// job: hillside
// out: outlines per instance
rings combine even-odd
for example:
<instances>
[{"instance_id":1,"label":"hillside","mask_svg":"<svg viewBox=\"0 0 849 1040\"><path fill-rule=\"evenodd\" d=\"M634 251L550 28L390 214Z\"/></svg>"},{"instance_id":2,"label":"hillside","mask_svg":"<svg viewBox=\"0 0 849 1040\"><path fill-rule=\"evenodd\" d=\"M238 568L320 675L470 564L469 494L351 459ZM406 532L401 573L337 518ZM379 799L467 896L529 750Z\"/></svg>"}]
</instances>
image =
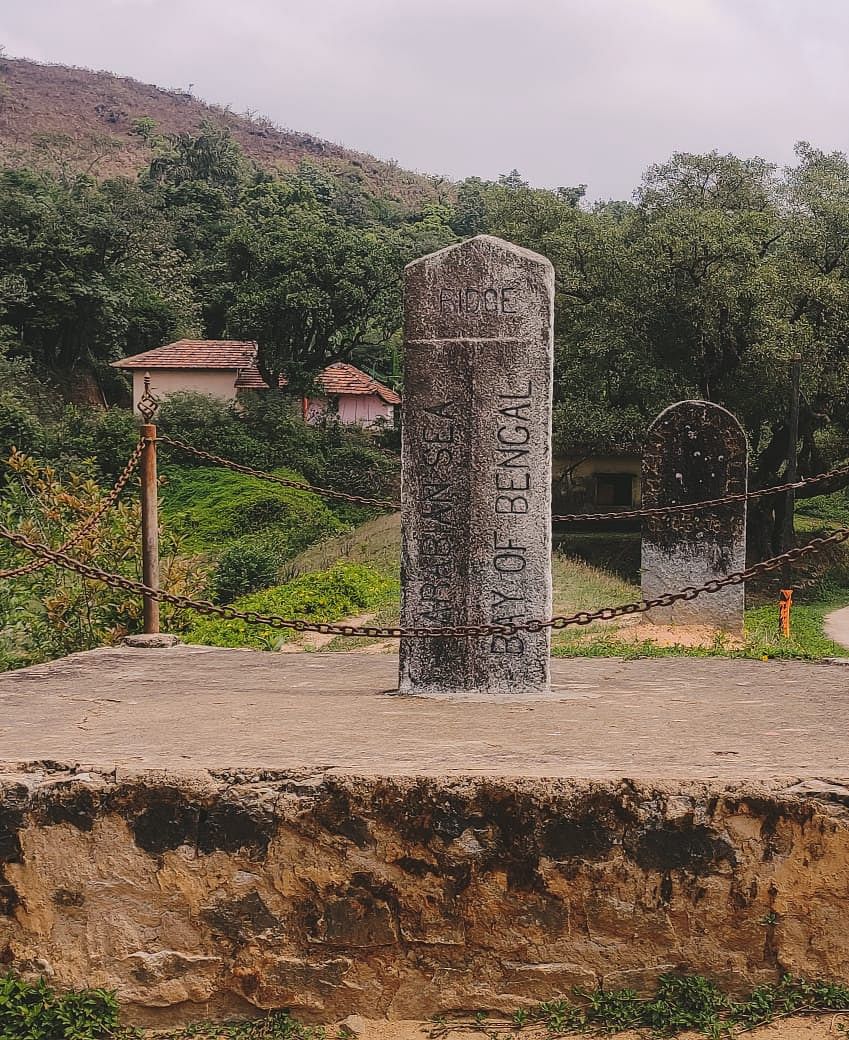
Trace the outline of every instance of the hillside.
<instances>
[{"instance_id":1,"label":"hillside","mask_svg":"<svg viewBox=\"0 0 849 1040\"><path fill-rule=\"evenodd\" d=\"M58 165L103 176L119 174L132 175L150 160L150 150L140 136L132 132L135 119L152 118L160 135L194 132L205 119L227 127L247 155L263 167L291 168L306 158L340 175L353 179L372 192L412 205L436 194L430 178L399 169L394 163L382 161L303 133L276 127L263 117L240 115L221 107L209 105L180 90L167 90L114 74L3 57L0 61L0 162L7 164L29 163Z\"/></svg>"}]
</instances>

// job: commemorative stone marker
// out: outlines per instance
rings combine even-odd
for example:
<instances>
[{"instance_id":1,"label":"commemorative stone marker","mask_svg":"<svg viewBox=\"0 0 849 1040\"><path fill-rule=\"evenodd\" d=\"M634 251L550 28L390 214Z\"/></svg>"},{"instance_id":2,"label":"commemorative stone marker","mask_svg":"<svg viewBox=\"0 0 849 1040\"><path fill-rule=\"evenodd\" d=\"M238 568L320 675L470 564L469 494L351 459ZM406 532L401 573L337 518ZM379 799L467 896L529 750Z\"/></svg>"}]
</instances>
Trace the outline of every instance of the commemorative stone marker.
<instances>
[{"instance_id":1,"label":"commemorative stone marker","mask_svg":"<svg viewBox=\"0 0 849 1040\"><path fill-rule=\"evenodd\" d=\"M682 401L664 410L650 426L644 448L642 471L642 505L648 508L702 501L747 491L747 440L738 420L723 407L704 401ZM745 567L746 545L746 500L727 505L649 518L643 520L642 553L642 596L647 599L688 586L699 586ZM657 624L702 625L742 635L744 616L744 585L737 585L649 612L648 619Z\"/></svg>"},{"instance_id":2,"label":"commemorative stone marker","mask_svg":"<svg viewBox=\"0 0 849 1040\"><path fill-rule=\"evenodd\" d=\"M402 625L429 627L462 624L508 624L550 616L552 600L551 571L551 439L554 269L546 258L496 238L481 235L408 264L405 274L405 391L403 405L402 490ZM400 644L400 691L410 693L540 693L549 688L550 630L481 637L405 637Z\"/></svg>"}]
</instances>

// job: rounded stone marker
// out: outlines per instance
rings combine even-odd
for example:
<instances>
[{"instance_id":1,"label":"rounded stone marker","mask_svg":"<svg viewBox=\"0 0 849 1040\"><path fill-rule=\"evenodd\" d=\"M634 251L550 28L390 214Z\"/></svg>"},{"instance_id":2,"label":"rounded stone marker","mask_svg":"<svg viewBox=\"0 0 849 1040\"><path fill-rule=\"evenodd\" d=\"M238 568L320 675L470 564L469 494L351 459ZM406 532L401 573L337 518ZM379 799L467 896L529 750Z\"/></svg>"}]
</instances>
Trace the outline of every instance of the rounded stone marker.
<instances>
[{"instance_id":1,"label":"rounded stone marker","mask_svg":"<svg viewBox=\"0 0 849 1040\"><path fill-rule=\"evenodd\" d=\"M491 236L479 236L412 262L405 271L405 391L402 409L402 625L424 627L514 623L551 616L551 422L553 366L553 267L546 258ZM401 640L399 690L408 693L541 693L549 689L550 629L539 632L479 637L407 637Z\"/></svg>"},{"instance_id":2,"label":"rounded stone marker","mask_svg":"<svg viewBox=\"0 0 849 1040\"><path fill-rule=\"evenodd\" d=\"M665 409L652 423L645 438L642 469L642 506L652 508L702 501L747 492L747 466L748 448L745 433L734 415L721 406L705 401L682 401ZM698 586L746 567L746 500L713 508L644 518L642 538L642 597L649 599L690 586ZM680 601L668 608L655 608L646 616L651 623L710 627L742 636L744 623L745 590L743 584L729 586L715 593L704 593L689 601Z\"/></svg>"}]
</instances>

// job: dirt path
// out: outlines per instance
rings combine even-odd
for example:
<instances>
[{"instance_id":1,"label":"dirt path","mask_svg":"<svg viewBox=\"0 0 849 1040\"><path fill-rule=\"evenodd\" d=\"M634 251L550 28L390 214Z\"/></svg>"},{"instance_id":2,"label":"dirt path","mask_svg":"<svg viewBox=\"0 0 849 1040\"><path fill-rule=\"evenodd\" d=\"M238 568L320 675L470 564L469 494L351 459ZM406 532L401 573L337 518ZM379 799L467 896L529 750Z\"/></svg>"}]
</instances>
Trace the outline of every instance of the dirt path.
<instances>
[{"instance_id":1,"label":"dirt path","mask_svg":"<svg viewBox=\"0 0 849 1040\"><path fill-rule=\"evenodd\" d=\"M335 635L313 632L304 632L292 640L284 643L280 647L278 653L298 653L306 651L321 649L333 641ZM333 623L357 626L365 625L375 621L374 613L348 617Z\"/></svg>"},{"instance_id":2,"label":"dirt path","mask_svg":"<svg viewBox=\"0 0 849 1040\"><path fill-rule=\"evenodd\" d=\"M500 1023L492 1019L492 1033L469 1021L458 1023L454 1029L450 1021L436 1028L434 1021L401 1020L393 1021L364 1019L357 1016L352 1017L327 1031L328 1035L348 1038L352 1040L435 1040L486 1040L487 1035L497 1034L503 1040L550 1040L550 1035L543 1030L531 1027L519 1031L511 1029L509 1021ZM839 1040L846 1037L847 1014L823 1014L819 1015L795 1015L755 1029L744 1035L752 1040ZM646 1040L651 1035L646 1032L625 1031L613 1034L613 1040ZM701 1033L680 1033L680 1040L706 1040Z\"/></svg>"},{"instance_id":3,"label":"dirt path","mask_svg":"<svg viewBox=\"0 0 849 1040\"><path fill-rule=\"evenodd\" d=\"M824 629L826 636L845 648L849 649L849 605L833 612L826 616L824 624Z\"/></svg>"}]
</instances>

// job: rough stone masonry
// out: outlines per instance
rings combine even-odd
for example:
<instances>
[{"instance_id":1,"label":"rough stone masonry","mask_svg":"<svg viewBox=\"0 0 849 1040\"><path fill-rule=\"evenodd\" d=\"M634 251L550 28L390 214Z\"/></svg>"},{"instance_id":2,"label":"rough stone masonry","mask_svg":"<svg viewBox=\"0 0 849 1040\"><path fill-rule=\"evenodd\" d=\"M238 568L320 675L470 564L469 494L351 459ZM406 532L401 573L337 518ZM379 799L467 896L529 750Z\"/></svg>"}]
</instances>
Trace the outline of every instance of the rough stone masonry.
<instances>
[{"instance_id":1,"label":"rough stone masonry","mask_svg":"<svg viewBox=\"0 0 849 1040\"><path fill-rule=\"evenodd\" d=\"M682 401L664 410L651 425L645 441L643 459L643 505L648 508L702 501L747 492L747 440L738 420L723 407L704 401ZM642 542L642 596L647 599L688 586L698 586L746 567L746 500L718 507L645 519ZM745 592L742 583L649 613L651 621L685 625L702 625L742 635L744 620Z\"/></svg>"},{"instance_id":2,"label":"rough stone masonry","mask_svg":"<svg viewBox=\"0 0 849 1040\"><path fill-rule=\"evenodd\" d=\"M301 1017L330 1023L351 1014L402 1019L481 1009L509 1012L596 985L647 991L665 971L705 973L736 993L789 972L847 982L845 896L849 879L848 788L839 781L740 783L496 778L339 777L320 771L180 773L80 772L38 762L30 769L0 771L0 963L29 976L44 974L58 987L101 986L115 990L129 1022L154 1026L248 1016L258 1009L288 1008Z\"/></svg>"},{"instance_id":3,"label":"rough stone masonry","mask_svg":"<svg viewBox=\"0 0 849 1040\"><path fill-rule=\"evenodd\" d=\"M427 627L460 624L514 623L551 615L551 433L554 269L546 258L493 237L482 235L417 260L407 266L405 288L405 384L402 461L402 625ZM400 691L408 693L539 693L549 689L550 630L472 638L440 637L404 638L400 647Z\"/></svg>"}]
</instances>

